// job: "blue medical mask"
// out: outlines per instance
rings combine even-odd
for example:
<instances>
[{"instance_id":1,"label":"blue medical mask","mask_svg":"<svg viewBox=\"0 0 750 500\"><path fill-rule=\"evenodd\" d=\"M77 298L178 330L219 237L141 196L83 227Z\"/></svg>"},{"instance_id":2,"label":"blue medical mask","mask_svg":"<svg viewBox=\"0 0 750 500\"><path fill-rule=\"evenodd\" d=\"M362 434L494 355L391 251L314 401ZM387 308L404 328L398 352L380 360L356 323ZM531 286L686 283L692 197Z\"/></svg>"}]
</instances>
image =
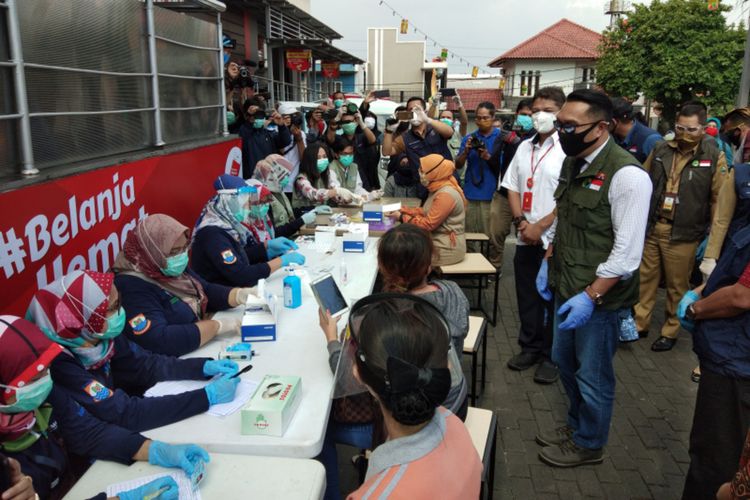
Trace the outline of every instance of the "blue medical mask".
<instances>
[{"instance_id":1,"label":"blue medical mask","mask_svg":"<svg viewBox=\"0 0 750 500\"><path fill-rule=\"evenodd\" d=\"M227 125L232 125L236 123L237 119L235 113L231 111L227 111L226 114Z\"/></svg>"},{"instance_id":2,"label":"blue medical mask","mask_svg":"<svg viewBox=\"0 0 750 500\"><path fill-rule=\"evenodd\" d=\"M187 250L186 250L176 255L172 256L166 258L166 267L161 269L161 271L165 276L174 277L181 275L185 270L188 264L189 259Z\"/></svg>"},{"instance_id":3,"label":"blue medical mask","mask_svg":"<svg viewBox=\"0 0 750 500\"><path fill-rule=\"evenodd\" d=\"M515 123L520 129L524 131L528 131L532 129L533 125L533 121L531 117L526 115L518 115L516 118Z\"/></svg>"},{"instance_id":4,"label":"blue medical mask","mask_svg":"<svg viewBox=\"0 0 750 500\"><path fill-rule=\"evenodd\" d=\"M250 213L250 209L244 207L239 209L239 211L234 214L235 217L238 222L244 222L248 217Z\"/></svg>"},{"instance_id":5,"label":"blue medical mask","mask_svg":"<svg viewBox=\"0 0 750 500\"><path fill-rule=\"evenodd\" d=\"M226 65L229 61L230 59L230 55L228 53L224 53L223 56L223 63Z\"/></svg>"},{"instance_id":6,"label":"blue medical mask","mask_svg":"<svg viewBox=\"0 0 750 500\"><path fill-rule=\"evenodd\" d=\"M104 359L108 355L110 344L110 339L105 339L94 346L84 347L71 347L70 349L76 357L87 369L95 365Z\"/></svg>"},{"instance_id":7,"label":"blue medical mask","mask_svg":"<svg viewBox=\"0 0 750 500\"><path fill-rule=\"evenodd\" d=\"M253 218L258 219L264 219L268 213L270 206L269 204L264 204L260 205L255 205L250 207L250 214Z\"/></svg>"},{"instance_id":8,"label":"blue medical mask","mask_svg":"<svg viewBox=\"0 0 750 500\"><path fill-rule=\"evenodd\" d=\"M259 118L257 118L253 120L253 127L257 129L263 128L265 124L265 119Z\"/></svg>"},{"instance_id":9,"label":"blue medical mask","mask_svg":"<svg viewBox=\"0 0 750 500\"><path fill-rule=\"evenodd\" d=\"M322 172L321 173L327 169L329 165L329 160L326 158L322 158L317 160L317 168L318 172Z\"/></svg>"},{"instance_id":10,"label":"blue medical mask","mask_svg":"<svg viewBox=\"0 0 750 500\"><path fill-rule=\"evenodd\" d=\"M96 335L99 337L105 339L110 339L116 337L121 334L124 328L126 319L126 314L123 307L120 307L117 312L107 318L108 329L104 332Z\"/></svg>"},{"instance_id":11,"label":"blue medical mask","mask_svg":"<svg viewBox=\"0 0 750 500\"><path fill-rule=\"evenodd\" d=\"M53 387L53 382L49 372L45 376L31 383L25 385L21 387L11 386L0 384L0 387L9 388L15 390L15 403L8 405L0 405L0 413L12 414L15 413L21 413L35 410L45 402Z\"/></svg>"},{"instance_id":12,"label":"blue medical mask","mask_svg":"<svg viewBox=\"0 0 750 500\"><path fill-rule=\"evenodd\" d=\"M345 102L341 99L337 99L333 101L336 109L340 108L343 104Z\"/></svg>"},{"instance_id":13,"label":"blue medical mask","mask_svg":"<svg viewBox=\"0 0 750 500\"><path fill-rule=\"evenodd\" d=\"M344 123L341 127L345 135L350 135L354 134L357 128L357 124L353 122L347 122L349 123Z\"/></svg>"},{"instance_id":14,"label":"blue medical mask","mask_svg":"<svg viewBox=\"0 0 750 500\"><path fill-rule=\"evenodd\" d=\"M441 118L440 121L452 128L453 126L453 120L446 118Z\"/></svg>"},{"instance_id":15,"label":"blue medical mask","mask_svg":"<svg viewBox=\"0 0 750 500\"><path fill-rule=\"evenodd\" d=\"M347 168L352 164L354 159L353 155L344 155L339 158L340 163L346 168Z\"/></svg>"}]
</instances>

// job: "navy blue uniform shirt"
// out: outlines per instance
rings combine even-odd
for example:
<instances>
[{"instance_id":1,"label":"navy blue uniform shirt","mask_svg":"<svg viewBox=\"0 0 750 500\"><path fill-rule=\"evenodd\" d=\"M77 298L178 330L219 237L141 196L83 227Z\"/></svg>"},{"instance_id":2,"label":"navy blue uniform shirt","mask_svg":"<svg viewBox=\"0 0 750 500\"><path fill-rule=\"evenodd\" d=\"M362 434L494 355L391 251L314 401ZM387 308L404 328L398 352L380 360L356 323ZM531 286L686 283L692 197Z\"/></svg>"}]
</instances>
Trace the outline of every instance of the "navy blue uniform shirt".
<instances>
[{"instance_id":1,"label":"navy blue uniform shirt","mask_svg":"<svg viewBox=\"0 0 750 500\"><path fill-rule=\"evenodd\" d=\"M154 283L132 275L118 274L115 278L115 285L119 291L121 303L126 313L126 322L124 333L130 340L153 352L175 356L179 356L196 350L200 345L200 332L196 323L199 319L188 304L165 289ZM207 282L195 273L189 270L187 271L200 282L208 299L208 310L213 311L229 309L228 298L232 288Z\"/></svg>"},{"instance_id":2,"label":"navy blue uniform shirt","mask_svg":"<svg viewBox=\"0 0 750 500\"><path fill-rule=\"evenodd\" d=\"M170 396L147 398L132 396L122 388L146 388L164 380L205 379L203 367L208 358L182 359L151 353L121 335L114 339L114 356L98 370L87 370L77 358L66 352L58 356L50 366L50 372L56 385L97 418L132 430L141 431L166 425L206 411L209 406L206 390L202 389Z\"/></svg>"},{"instance_id":3,"label":"navy blue uniform shirt","mask_svg":"<svg viewBox=\"0 0 750 500\"><path fill-rule=\"evenodd\" d=\"M288 128L284 125L279 125L276 131L272 131L265 128L255 129L251 122L246 122L239 128L239 135L242 140L242 158L243 170L242 177L248 179L252 177L256 163L271 154L280 152L285 146L291 142L291 134Z\"/></svg>"},{"instance_id":4,"label":"navy blue uniform shirt","mask_svg":"<svg viewBox=\"0 0 750 500\"><path fill-rule=\"evenodd\" d=\"M208 282L237 287L248 287L255 286L259 280L267 278L270 274L270 267L267 263L268 259L265 246L251 240L244 247L225 230L216 226L207 226L197 230L191 249L191 268Z\"/></svg>"}]
</instances>

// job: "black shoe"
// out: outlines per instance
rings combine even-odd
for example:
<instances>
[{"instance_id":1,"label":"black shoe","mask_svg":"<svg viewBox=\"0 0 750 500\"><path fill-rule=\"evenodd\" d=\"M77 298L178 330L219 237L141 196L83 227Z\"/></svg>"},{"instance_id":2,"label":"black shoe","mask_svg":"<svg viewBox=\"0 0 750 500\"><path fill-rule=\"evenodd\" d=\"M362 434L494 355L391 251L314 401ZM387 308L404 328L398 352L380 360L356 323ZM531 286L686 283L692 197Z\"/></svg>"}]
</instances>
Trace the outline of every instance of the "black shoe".
<instances>
[{"instance_id":1,"label":"black shoe","mask_svg":"<svg viewBox=\"0 0 750 500\"><path fill-rule=\"evenodd\" d=\"M587 464L600 464L603 460L603 449L590 449L579 447L571 439L557 446L550 446L542 448L539 453L539 458L545 463L553 466L565 468L574 467Z\"/></svg>"},{"instance_id":2,"label":"black shoe","mask_svg":"<svg viewBox=\"0 0 750 500\"><path fill-rule=\"evenodd\" d=\"M639 337L640 338L647 338L649 333L649 331L647 330L640 330L642 331L638 331Z\"/></svg>"},{"instance_id":3,"label":"black shoe","mask_svg":"<svg viewBox=\"0 0 750 500\"><path fill-rule=\"evenodd\" d=\"M510 359L507 363L507 367L513 370L522 371L527 369L533 366L538 363L541 358L540 354L532 353L526 353L522 352L510 358Z\"/></svg>"},{"instance_id":4,"label":"black shoe","mask_svg":"<svg viewBox=\"0 0 750 500\"><path fill-rule=\"evenodd\" d=\"M677 341L677 338L670 338L661 336L651 345L651 350L657 352L662 352L671 350Z\"/></svg>"},{"instance_id":5,"label":"black shoe","mask_svg":"<svg viewBox=\"0 0 750 500\"><path fill-rule=\"evenodd\" d=\"M567 441L571 440L574 433L574 429L568 425L564 425L549 431L541 432L535 437L537 443L543 446L557 446Z\"/></svg>"},{"instance_id":6,"label":"black shoe","mask_svg":"<svg viewBox=\"0 0 750 500\"><path fill-rule=\"evenodd\" d=\"M535 372L534 378L534 382L541 384L549 384L553 383L558 380L559 374L558 369L556 365L550 361L546 359L544 359L537 368Z\"/></svg>"}]
</instances>

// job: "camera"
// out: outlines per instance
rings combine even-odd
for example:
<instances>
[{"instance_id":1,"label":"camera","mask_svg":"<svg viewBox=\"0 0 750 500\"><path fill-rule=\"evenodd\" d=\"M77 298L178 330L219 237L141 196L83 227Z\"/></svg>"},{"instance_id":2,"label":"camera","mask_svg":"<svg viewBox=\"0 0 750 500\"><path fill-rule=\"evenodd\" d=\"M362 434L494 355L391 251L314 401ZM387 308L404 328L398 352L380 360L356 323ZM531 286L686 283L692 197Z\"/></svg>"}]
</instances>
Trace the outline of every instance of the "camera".
<instances>
[{"instance_id":1,"label":"camera","mask_svg":"<svg viewBox=\"0 0 750 500\"><path fill-rule=\"evenodd\" d=\"M358 108L356 104L352 103L347 103L343 105L344 110L344 114L354 115L358 112Z\"/></svg>"},{"instance_id":2,"label":"camera","mask_svg":"<svg viewBox=\"0 0 750 500\"><path fill-rule=\"evenodd\" d=\"M484 150L486 149L486 145L482 139L475 135L472 138L471 144L473 149L474 149L479 153Z\"/></svg>"},{"instance_id":3,"label":"camera","mask_svg":"<svg viewBox=\"0 0 750 500\"><path fill-rule=\"evenodd\" d=\"M302 128L303 122L303 118L301 114L296 113L292 115L291 116L291 125L300 128Z\"/></svg>"},{"instance_id":4,"label":"camera","mask_svg":"<svg viewBox=\"0 0 750 500\"><path fill-rule=\"evenodd\" d=\"M238 85L241 87L254 87L255 83L252 78L248 66L239 66L239 72Z\"/></svg>"},{"instance_id":5,"label":"camera","mask_svg":"<svg viewBox=\"0 0 750 500\"><path fill-rule=\"evenodd\" d=\"M324 114L324 118L326 121L330 121L335 120L338 115L338 111L334 109L328 109Z\"/></svg>"}]
</instances>

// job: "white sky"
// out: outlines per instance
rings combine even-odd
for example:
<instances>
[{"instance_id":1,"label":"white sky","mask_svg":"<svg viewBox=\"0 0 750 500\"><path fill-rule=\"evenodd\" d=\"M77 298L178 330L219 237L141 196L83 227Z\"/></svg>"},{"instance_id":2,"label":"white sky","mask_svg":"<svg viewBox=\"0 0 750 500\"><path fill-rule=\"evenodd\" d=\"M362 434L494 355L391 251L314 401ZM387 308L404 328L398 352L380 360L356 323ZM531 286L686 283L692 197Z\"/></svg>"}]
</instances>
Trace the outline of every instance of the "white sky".
<instances>
[{"instance_id":1,"label":"white sky","mask_svg":"<svg viewBox=\"0 0 750 500\"><path fill-rule=\"evenodd\" d=\"M424 39L421 35L413 35L413 24L455 53L486 71L496 74L498 70L485 67L490 60L556 22L563 17L596 31L602 31L609 23L609 17L604 14L605 0L385 0L398 12L410 21L410 35L398 35L405 40ZM344 37L333 44L365 60L367 53L366 33L368 27L399 27L400 17L394 17L385 4L379 6L379 0L311 0L311 14L331 27ZM731 23L742 17L746 18L750 2L741 5L743 0L722 0L724 4L733 5L733 10L726 15ZM454 73L466 73L470 71L465 65L449 58L449 70ZM428 60L440 54L441 46L433 47L429 41L427 47Z\"/></svg>"}]
</instances>

